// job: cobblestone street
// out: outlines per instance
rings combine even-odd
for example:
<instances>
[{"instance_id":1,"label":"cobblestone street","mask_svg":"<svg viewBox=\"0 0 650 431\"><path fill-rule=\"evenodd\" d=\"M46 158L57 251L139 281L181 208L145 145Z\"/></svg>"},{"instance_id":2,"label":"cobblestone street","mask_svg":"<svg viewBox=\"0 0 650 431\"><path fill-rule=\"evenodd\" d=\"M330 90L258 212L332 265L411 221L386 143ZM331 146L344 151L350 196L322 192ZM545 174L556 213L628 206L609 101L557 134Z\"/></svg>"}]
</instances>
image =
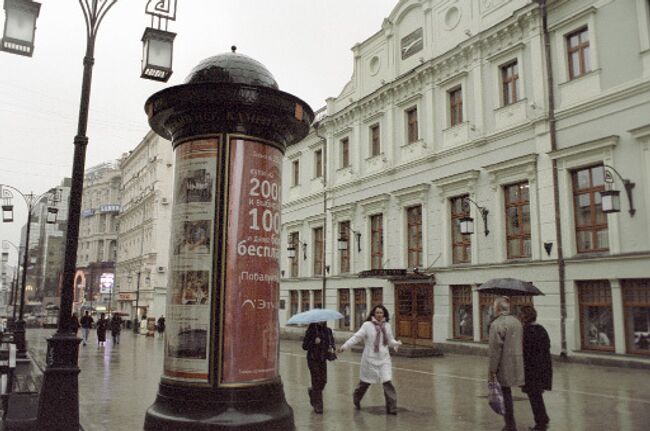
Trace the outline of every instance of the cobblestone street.
<instances>
[{"instance_id":1,"label":"cobblestone street","mask_svg":"<svg viewBox=\"0 0 650 431\"><path fill-rule=\"evenodd\" d=\"M304 354L298 342L283 340L281 346L281 371L287 400L294 410L297 430L333 431L338 430L501 430L501 418L492 412L487 404L485 378L486 358L477 356L447 355L443 357L418 359L395 357L393 361L395 386L398 394L399 415L385 416L381 387L372 386L363 401L361 412L352 407L351 394L357 381L360 355L355 353L346 353L329 367L329 382L324 393L325 415L315 415L308 404L309 375ZM105 348L96 348L94 330L91 344L80 348L79 362L80 410L81 423L86 431L107 430L142 430L145 411L154 401L162 368L163 339L138 336L123 330L121 344L114 347L109 340ZM545 396L553 430L620 430L625 431L646 430L650 421L650 387L647 383L648 371L573 364L555 363L554 390ZM519 390L515 390L515 412L520 430L526 429L534 423L528 401ZM29 349L42 361L45 353L45 337L50 331L29 329Z\"/></svg>"}]
</instances>

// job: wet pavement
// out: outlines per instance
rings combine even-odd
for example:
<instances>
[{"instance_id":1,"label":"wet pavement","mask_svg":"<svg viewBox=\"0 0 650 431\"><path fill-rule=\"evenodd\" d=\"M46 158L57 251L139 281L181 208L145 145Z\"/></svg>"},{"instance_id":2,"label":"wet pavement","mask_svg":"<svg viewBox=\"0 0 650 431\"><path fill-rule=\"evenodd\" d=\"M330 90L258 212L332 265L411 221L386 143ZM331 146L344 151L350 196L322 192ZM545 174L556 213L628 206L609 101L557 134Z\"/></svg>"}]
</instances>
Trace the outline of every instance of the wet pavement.
<instances>
[{"instance_id":1,"label":"wet pavement","mask_svg":"<svg viewBox=\"0 0 650 431\"><path fill-rule=\"evenodd\" d=\"M336 361L329 364L329 382L324 393L325 414L317 415L312 412L307 397L309 378L305 356L298 342L282 340L280 366L287 400L293 408L297 430L331 431L346 430L398 431L403 430L501 430L503 421L488 407L486 393L486 357L451 355L434 358L393 358L394 383L398 396L398 416L385 416L382 386L372 385L362 402L362 410L356 411L352 405L351 394L358 380L360 354L346 352ZM123 331L120 345L112 346L109 338L106 347L98 348L93 343L79 349L80 422L86 431L105 430L141 430L146 409L153 403L162 369L163 339L134 335L131 331ZM555 363L554 372L554 391L544 393L553 431L609 430L633 431L650 429L650 371L576 364ZM526 430L534 423L526 395L515 389L515 413L520 430ZM53 331L28 329L29 350L42 360L45 355L45 337ZM90 338L95 341L94 330Z\"/></svg>"}]
</instances>

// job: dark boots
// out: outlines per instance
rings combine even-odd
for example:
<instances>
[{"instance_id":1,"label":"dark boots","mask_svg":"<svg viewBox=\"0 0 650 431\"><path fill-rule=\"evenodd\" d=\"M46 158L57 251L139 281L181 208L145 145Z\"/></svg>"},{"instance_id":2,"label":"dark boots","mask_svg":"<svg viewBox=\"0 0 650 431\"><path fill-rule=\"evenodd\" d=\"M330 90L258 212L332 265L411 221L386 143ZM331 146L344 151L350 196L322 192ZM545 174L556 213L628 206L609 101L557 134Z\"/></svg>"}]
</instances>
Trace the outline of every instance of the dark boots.
<instances>
[{"instance_id":1,"label":"dark boots","mask_svg":"<svg viewBox=\"0 0 650 431\"><path fill-rule=\"evenodd\" d=\"M323 402L322 391L316 391L309 387L308 391L310 402L313 408L315 413L319 414L323 414Z\"/></svg>"},{"instance_id":2,"label":"dark boots","mask_svg":"<svg viewBox=\"0 0 650 431\"><path fill-rule=\"evenodd\" d=\"M362 381L361 380L353 393L353 403L356 409L358 410L361 408L360 403L361 400L370 386L370 384Z\"/></svg>"},{"instance_id":3,"label":"dark boots","mask_svg":"<svg viewBox=\"0 0 650 431\"><path fill-rule=\"evenodd\" d=\"M396 391L394 387L390 381L387 382L383 383L384 394L385 398L386 406L386 410L387 414L397 415L397 402Z\"/></svg>"}]
</instances>

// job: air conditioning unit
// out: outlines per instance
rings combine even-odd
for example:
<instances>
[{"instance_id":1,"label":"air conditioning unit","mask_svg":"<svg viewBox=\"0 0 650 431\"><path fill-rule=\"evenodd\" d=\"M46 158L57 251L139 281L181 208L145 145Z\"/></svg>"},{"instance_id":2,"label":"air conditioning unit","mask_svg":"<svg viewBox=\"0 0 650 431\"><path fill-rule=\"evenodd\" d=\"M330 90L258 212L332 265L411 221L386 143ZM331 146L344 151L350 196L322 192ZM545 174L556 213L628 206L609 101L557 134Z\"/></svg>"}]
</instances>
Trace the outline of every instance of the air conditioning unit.
<instances>
[{"instance_id":1,"label":"air conditioning unit","mask_svg":"<svg viewBox=\"0 0 650 431\"><path fill-rule=\"evenodd\" d=\"M162 198L161 199L161 204L164 205L168 205L169 203L168 199L164 197Z\"/></svg>"},{"instance_id":2,"label":"air conditioning unit","mask_svg":"<svg viewBox=\"0 0 650 431\"><path fill-rule=\"evenodd\" d=\"M158 266L157 268L157 272L160 273L164 273L165 271L165 267L163 266Z\"/></svg>"}]
</instances>

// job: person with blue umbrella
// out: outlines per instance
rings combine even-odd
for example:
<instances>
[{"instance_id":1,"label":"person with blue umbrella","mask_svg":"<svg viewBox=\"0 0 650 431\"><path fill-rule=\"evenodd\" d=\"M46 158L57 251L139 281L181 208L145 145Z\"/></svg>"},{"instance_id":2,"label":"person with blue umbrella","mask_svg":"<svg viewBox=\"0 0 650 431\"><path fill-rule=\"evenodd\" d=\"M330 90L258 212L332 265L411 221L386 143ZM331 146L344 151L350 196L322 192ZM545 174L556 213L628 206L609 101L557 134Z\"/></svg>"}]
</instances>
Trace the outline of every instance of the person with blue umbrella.
<instances>
[{"instance_id":1,"label":"person with blue umbrella","mask_svg":"<svg viewBox=\"0 0 650 431\"><path fill-rule=\"evenodd\" d=\"M335 348L336 348L332 331L327 325L326 321L309 324L302 345L303 349L307 351L307 360L310 373L312 386L308 390L310 401L315 413L319 414L323 414L323 398L322 393L327 382L327 360L336 360Z\"/></svg>"}]
</instances>

